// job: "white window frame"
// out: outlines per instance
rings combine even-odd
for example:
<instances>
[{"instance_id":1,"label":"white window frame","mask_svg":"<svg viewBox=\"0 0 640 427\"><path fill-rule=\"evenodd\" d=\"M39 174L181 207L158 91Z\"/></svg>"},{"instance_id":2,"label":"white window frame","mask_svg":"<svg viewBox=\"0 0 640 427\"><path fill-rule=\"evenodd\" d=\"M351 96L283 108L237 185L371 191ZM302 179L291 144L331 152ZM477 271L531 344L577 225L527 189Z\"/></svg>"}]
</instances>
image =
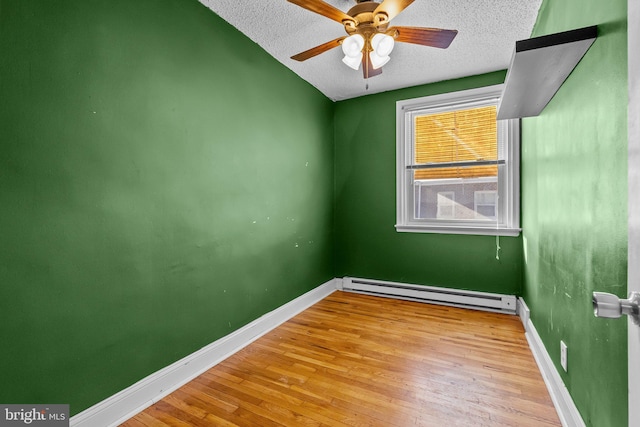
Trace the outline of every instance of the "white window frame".
<instances>
[{"instance_id":1,"label":"white window frame","mask_svg":"<svg viewBox=\"0 0 640 427\"><path fill-rule=\"evenodd\" d=\"M497 221L471 220L424 219L415 217L415 210L413 180L413 171L407 167L413 165L413 133L414 129L413 122L415 116L494 105L498 106L504 85L496 85L486 87L400 101L396 102L397 191L397 208L396 231L401 232L518 236L521 230L519 224L520 216L519 171L520 119L502 120L497 121L498 145L504 147L504 158L499 159L501 171L498 176L498 192Z\"/></svg>"}]
</instances>

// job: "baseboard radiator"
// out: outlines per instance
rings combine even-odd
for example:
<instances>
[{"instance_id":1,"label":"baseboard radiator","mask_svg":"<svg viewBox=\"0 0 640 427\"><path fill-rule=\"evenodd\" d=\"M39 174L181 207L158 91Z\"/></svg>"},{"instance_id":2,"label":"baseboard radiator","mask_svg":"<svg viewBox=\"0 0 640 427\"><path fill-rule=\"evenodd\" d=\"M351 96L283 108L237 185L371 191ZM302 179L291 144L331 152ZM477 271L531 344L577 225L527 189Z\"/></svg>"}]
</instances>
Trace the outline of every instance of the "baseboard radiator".
<instances>
[{"instance_id":1,"label":"baseboard radiator","mask_svg":"<svg viewBox=\"0 0 640 427\"><path fill-rule=\"evenodd\" d=\"M512 314L516 314L516 296L508 295L426 286L348 277L343 277L341 290L371 295L444 305L480 310Z\"/></svg>"}]
</instances>

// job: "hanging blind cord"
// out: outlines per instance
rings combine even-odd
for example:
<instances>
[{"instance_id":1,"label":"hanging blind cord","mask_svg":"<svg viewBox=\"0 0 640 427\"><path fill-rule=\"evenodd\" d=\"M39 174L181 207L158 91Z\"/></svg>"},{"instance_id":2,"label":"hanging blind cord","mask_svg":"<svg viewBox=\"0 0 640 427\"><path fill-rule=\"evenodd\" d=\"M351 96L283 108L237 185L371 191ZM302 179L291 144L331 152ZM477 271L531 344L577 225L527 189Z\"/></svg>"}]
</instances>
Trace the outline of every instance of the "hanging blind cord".
<instances>
[{"instance_id":1,"label":"hanging blind cord","mask_svg":"<svg viewBox=\"0 0 640 427\"><path fill-rule=\"evenodd\" d=\"M500 234L496 233L496 260L500 260L500 257L499 252L501 248L500 245L499 235ZM500 229L499 228L499 217L498 219L500 209L495 209L497 210L496 219L496 230ZM496 198L496 208L500 207L499 206L499 195L497 195Z\"/></svg>"}]
</instances>

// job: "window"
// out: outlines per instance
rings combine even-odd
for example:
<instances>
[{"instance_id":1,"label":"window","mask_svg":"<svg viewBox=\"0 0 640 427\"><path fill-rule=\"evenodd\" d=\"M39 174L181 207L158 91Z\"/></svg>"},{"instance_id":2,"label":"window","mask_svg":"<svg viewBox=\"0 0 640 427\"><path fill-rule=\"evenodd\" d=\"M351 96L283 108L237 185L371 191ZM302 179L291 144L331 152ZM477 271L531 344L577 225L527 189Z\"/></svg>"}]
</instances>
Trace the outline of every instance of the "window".
<instances>
[{"instance_id":1,"label":"window","mask_svg":"<svg viewBox=\"0 0 640 427\"><path fill-rule=\"evenodd\" d=\"M397 217L396 230L404 232L425 232L467 234L519 235L519 120L497 120L496 114L503 85L488 87L397 102Z\"/></svg>"}]
</instances>

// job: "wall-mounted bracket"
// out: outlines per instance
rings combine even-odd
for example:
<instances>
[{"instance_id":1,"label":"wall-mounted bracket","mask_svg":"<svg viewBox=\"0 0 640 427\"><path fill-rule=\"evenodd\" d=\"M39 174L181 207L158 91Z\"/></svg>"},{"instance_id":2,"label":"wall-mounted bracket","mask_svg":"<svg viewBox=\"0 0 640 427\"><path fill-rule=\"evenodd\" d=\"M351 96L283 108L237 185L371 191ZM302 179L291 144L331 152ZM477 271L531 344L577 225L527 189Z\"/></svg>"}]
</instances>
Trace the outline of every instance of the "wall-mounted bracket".
<instances>
[{"instance_id":1,"label":"wall-mounted bracket","mask_svg":"<svg viewBox=\"0 0 640 427\"><path fill-rule=\"evenodd\" d=\"M631 292L628 299L619 299L616 295L607 293L597 292L593 292L593 301L594 314L596 317L609 318L620 318L623 314L630 316L634 324L640 326L640 292Z\"/></svg>"}]
</instances>

